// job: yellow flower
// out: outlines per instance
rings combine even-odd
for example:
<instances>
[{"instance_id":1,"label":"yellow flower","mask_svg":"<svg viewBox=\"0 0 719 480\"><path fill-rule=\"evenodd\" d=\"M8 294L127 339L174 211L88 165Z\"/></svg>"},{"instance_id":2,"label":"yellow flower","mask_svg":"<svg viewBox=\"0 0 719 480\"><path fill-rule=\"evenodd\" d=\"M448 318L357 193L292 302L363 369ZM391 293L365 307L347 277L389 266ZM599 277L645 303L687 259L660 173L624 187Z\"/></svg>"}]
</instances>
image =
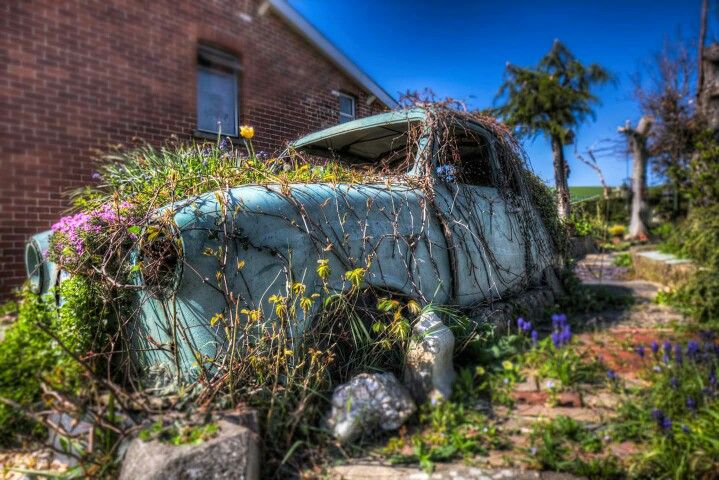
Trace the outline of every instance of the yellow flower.
<instances>
[{"instance_id":1,"label":"yellow flower","mask_svg":"<svg viewBox=\"0 0 719 480\"><path fill-rule=\"evenodd\" d=\"M244 125L240 127L240 133L242 137L249 140L250 139L254 136L254 128L250 126L246 125Z\"/></svg>"},{"instance_id":2,"label":"yellow flower","mask_svg":"<svg viewBox=\"0 0 719 480\"><path fill-rule=\"evenodd\" d=\"M512 370L514 367L511 361L505 360L502 364L503 368L506 370Z\"/></svg>"}]
</instances>

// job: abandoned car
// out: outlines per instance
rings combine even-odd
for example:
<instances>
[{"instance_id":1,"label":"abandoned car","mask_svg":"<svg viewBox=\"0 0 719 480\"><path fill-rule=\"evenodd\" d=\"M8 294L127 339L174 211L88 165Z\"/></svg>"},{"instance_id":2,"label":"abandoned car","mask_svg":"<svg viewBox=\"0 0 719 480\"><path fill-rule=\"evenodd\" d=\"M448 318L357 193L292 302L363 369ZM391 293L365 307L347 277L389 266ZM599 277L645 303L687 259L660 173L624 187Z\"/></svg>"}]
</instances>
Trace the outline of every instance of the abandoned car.
<instances>
[{"instance_id":1,"label":"abandoned car","mask_svg":"<svg viewBox=\"0 0 719 480\"><path fill-rule=\"evenodd\" d=\"M467 309L503 298L539 282L544 271L555 263L554 244L527 191L524 160L508 146L500 128L462 113L438 116L428 109L416 108L385 113L345 123L308 135L290 144L280 159L303 159L311 163L332 160L367 173L366 183L323 183L280 185L245 185L188 199L162 208L171 211L174 235L182 248L169 269L173 278L158 288L138 282L136 315L130 328L145 366L173 365L173 355L162 345L174 344L183 370L188 374L198 368L202 358L217 358L229 347L225 329L212 319L244 312L258 312L263 319L272 319L277 296L285 296L294 283L305 285L306 295L321 290L339 292L353 287L353 279L344 272L360 271L362 287L416 300L420 304L456 305ZM59 282L63 274L45 256L49 232L34 235L26 249L26 262L31 284L37 292L46 292ZM298 312L294 334L300 334L322 305L319 301Z\"/></svg>"}]
</instances>

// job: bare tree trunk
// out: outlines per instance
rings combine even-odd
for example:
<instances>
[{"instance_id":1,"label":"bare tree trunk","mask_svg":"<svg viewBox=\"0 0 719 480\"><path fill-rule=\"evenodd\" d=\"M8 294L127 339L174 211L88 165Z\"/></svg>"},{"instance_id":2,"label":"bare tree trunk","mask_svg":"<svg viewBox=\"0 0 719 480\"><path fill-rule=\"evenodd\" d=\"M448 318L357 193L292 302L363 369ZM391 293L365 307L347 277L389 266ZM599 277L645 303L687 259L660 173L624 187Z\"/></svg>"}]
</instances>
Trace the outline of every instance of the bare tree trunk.
<instances>
[{"instance_id":1,"label":"bare tree trunk","mask_svg":"<svg viewBox=\"0 0 719 480\"><path fill-rule=\"evenodd\" d=\"M583 156L575 149L575 155L578 159L584 163L597 173L600 182L603 188L603 199L609 199L610 195L610 188L606 182L603 172L601 169L591 148L587 149L587 154L591 160L588 160Z\"/></svg>"},{"instance_id":2,"label":"bare tree trunk","mask_svg":"<svg viewBox=\"0 0 719 480\"><path fill-rule=\"evenodd\" d=\"M627 238L637 240L646 240L650 237L647 225L646 182L648 162L646 144L649 131L653 120L649 117L642 117L635 130L628 124L624 127L618 130L627 136L629 144L629 149L633 155L632 178L632 195L631 216L629 230Z\"/></svg>"},{"instance_id":3,"label":"bare tree trunk","mask_svg":"<svg viewBox=\"0 0 719 480\"><path fill-rule=\"evenodd\" d=\"M553 136L551 139L551 144L553 156L554 171L558 210L558 214L560 218L568 218L570 214L570 198L568 184L569 169L564 156L563 143L559 137Z\"/></svg>"},{"instance_id":4,"label":"bare tree trunk","mask_svg":"<svg viewBox=\"0 0 719 480\"><path fill-rule=\"evenodd\" d=\"M701 106L701 97L704 81L704 47L706 40L707 14L708 6L708 0L703 0L702 4L700 20L700 29L698 45L698 58L697 56L698 66L697 83L696 100L697 106Z\"/></svg>"}]
</instances>

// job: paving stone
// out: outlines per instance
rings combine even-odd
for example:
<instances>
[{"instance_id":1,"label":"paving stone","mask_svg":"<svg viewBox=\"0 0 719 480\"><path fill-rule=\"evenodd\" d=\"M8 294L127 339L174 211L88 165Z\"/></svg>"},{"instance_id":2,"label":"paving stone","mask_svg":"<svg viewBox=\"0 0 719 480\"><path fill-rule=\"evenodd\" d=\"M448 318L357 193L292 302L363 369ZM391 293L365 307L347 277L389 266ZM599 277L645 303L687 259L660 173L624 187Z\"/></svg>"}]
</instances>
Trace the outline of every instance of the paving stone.
<instances>
[{"instance_id":1,"label":"paving stone","mask_svg":"<svg viewBox=\"0 0 719 480\"><path fill-rule=\"evenodd\" d=\"M548 407L541 405L519 405L516 410L516 414L527 417L544 417L549 419L553 419L559 416L566 416L581 422L592 423L601 423L610 416L607 411L594 409L584 408L556 407Z\"/></svg>"},{"instance_id":2,"label":"paving stone","mask_svg":"<svg viewBox=\"0 0 719 480\"><path fill-rule=\"evenodd\" d=\"M574 480L580 478L569 474L559 474L551 472L542 472L512 468L487 468L457 463L437 464L434 472L426 473L417 467L393 466L371 461L355 461L345 465L332 466L329 470L329 478L334 478L346 480L364 480L368 479L379 480L506 480L514 479L521 480L547 479L552 480Z\"/></svg>"}]
</instances>

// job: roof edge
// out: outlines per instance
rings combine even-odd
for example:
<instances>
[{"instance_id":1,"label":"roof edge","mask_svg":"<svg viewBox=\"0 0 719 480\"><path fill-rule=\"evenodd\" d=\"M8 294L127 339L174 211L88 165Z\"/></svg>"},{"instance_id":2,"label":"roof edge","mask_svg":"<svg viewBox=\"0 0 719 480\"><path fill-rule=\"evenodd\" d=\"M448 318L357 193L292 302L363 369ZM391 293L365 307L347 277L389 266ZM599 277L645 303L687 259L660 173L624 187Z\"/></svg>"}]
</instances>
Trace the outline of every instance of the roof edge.
<instances>
[{"instance_id":1,"label":"roof edge","mask_svg":"<svg viewBox=\"0 0 719 480\"><path fill-rule=\"evenodd\" d=\"M323 34L312 25L296 10L285 0L267 0L267 2L278 15L282 19L293 28L310 43L323 53L344 73L376 97L389 108L397 108L399 103L355 64L326 38Z\"/></svg>"}]
</instances>

